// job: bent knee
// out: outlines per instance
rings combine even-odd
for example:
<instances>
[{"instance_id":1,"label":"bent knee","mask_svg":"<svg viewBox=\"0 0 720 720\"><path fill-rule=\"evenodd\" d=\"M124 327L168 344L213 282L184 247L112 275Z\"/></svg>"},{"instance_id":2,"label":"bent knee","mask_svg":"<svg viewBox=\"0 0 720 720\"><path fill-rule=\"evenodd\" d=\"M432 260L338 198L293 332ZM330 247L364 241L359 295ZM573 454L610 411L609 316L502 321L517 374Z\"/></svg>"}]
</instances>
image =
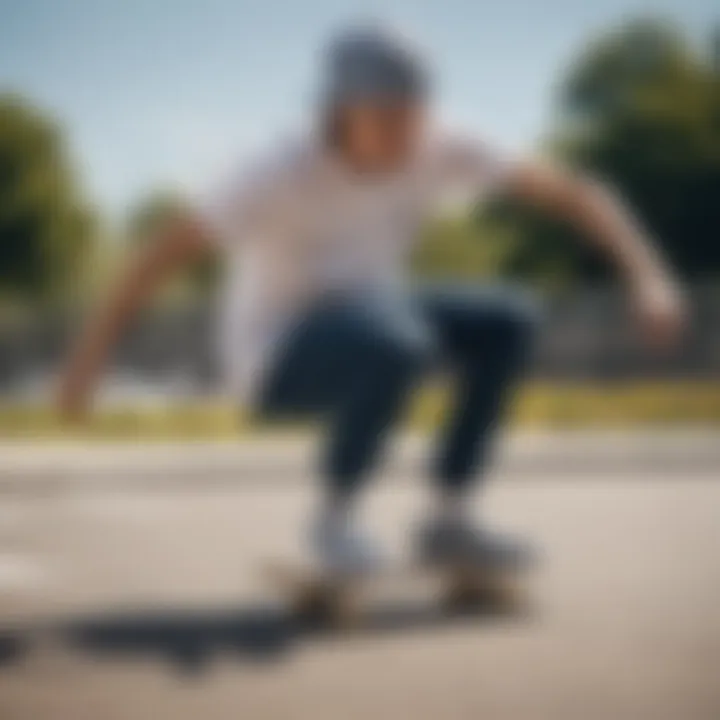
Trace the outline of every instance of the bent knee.
<instances>
[{"instance_id":1,"label":"bent knee","mask_svg":"<svg viewBox=\"0 0 720 720\"><path fill-rule=\"evenodd\" d=\"M525 365L532 352L541 322L542 312L539 302L531 295L524 293L514 295L501 305L496 308L491 325L491 337L486 338L486 342L478 349L487 357L488 351L495 357L498 363L514 369Z\"/></svg>"},{"instance_id":2,"label":"bent knee","mask_svg":"<svg viewBox=\"0 0 720 720\"><path fill-rule=\"evenodd\" d=\"M541 305L536 297L528 293L522 293L514 297L507 305L501 313L499 319L502 329L511 345L530 346L538 331L542 317Z\"/></svg>"},{"instance_id":3,"label":"bent knee","mask_svg":"<svg viewBox=\"0 0 720 720\"><path fill-rule=\"evenodd\" d=\"M432 366L437 355L437 348L432 335L423 328L407 328L400 332L391 333L387 332L376 334L370 341L370 353L374 359L378 360L384 368L414 373L423 371Z\"/></svg>"}]
</instances>

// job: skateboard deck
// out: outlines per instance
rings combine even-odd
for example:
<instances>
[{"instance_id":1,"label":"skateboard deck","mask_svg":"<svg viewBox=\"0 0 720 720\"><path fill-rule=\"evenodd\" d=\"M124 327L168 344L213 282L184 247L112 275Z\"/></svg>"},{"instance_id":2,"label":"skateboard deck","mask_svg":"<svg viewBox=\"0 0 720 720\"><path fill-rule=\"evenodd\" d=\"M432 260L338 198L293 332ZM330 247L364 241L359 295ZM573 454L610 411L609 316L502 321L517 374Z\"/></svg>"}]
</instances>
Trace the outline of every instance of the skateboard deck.
<instances>
[{"instance_id":1,"label":"skateboard deck","mask_svg":"<svg viewBox=\"0 0 720 720\"><path fill-rule=\"evenodd\" d=\"M344 575L330 574L300 561L282 560L270 560L263 565L263 575L288 605L292 614L302 619L335 626L350 627L358 625L380 604L388 604L403 598L426 598L447 613L489 610L501 612L512 612L525 608L527 601L526 572L461 566L439 568L409 563L397 563L374 573L359 575Z\"/></svg>"}]
</instances>

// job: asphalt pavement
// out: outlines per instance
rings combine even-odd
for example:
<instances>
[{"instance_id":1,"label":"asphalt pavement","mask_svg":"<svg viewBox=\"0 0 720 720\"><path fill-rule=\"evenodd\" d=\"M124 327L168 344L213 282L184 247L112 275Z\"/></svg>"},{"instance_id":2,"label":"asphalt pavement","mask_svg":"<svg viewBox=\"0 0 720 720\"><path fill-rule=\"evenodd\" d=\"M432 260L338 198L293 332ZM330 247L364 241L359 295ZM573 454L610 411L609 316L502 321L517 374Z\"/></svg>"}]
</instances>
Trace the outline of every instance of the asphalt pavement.
<instances>
[{"instance_id":1,"label":"asphalt pavement","mask_svg":"<svg viewBox=\"0 0 720 720\"><path fill-rule=\"evenodd\" d=\"M285 616L281 600L259 572L264 558L299 556L304 527L317 497L302 440L249 441L239 446L6 445L0 459L0 719L5 720L104 720L266 718L332 719L381 718L524 720L718 720L720 707L720 435L694 432L633 435L541 435L511 439L485 493L476 499L476 511L494 525L530 536L542 551L543 562L529 585L533 610L528 615L440 617L429 600L409 593L393 598L393 609L362 631L343 634L299 631ZM421 441L412 440L386 469L362 506L362 518L394 554L407 553L412 529L431 505L431 495L419 471Z\"/></svg>"}]
</instances>

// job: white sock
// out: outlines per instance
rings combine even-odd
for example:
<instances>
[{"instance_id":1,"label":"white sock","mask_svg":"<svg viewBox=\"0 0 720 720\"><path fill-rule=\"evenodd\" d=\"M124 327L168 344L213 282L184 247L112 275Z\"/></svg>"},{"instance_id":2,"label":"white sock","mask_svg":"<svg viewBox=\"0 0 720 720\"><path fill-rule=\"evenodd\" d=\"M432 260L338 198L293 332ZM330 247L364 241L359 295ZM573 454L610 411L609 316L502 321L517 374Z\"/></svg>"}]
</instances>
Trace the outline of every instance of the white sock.
<instances>
[{"instance_id":1,"label":"white sock","mask_svg":"<svg viewBox=\"0 0 720 720\"><path fill-rule=\"evenodd\" d=\"M353 506L351 502L344 498L324 498L320 506L318 517L318 522L319 526L333 532L345 528L352 522L353 510Z\"/></svg>"},{"instance_id":2,"label":"white sock","mask_svg":"<svg viewBox=\"0 0 720 720\"><path fill-rule=\"evenodd\" d=\"M469 504L467 495L457 493L444 493L437 499L434 510L434 515L438 521L454 524L465 524L469 518Z\"/></svg>"}]
</instances>

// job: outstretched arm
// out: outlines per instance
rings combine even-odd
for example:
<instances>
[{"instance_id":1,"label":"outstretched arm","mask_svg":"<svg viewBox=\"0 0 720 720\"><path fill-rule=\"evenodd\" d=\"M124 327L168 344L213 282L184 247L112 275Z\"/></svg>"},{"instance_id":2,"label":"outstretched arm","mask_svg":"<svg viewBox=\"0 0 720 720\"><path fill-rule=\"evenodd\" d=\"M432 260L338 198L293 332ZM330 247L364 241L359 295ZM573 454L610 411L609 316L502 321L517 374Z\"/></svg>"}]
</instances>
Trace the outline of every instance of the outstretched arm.
<instances>
[{"instance_id":1,"label":"outstretched arm","mask_svg":"<svg viewBox=\"0 0 720 720\"><path fill-rule=\"evenodd\" d=\"M653 243L621 200L606 186L588 178L576 175L567 170L549 165L527 163L513 168L506 180L507 191L516 198L549 212L570 223L601 250L614 263L629 286L635 312L648 342L657 347L666 347L678 340L685 320L685 310L682 294L672 272Z\"/></svg>"},{"instance_id":2,"label":"outstretched arm","mask_svg":"<svg viewBox=\"0 0 720 720\"><path fill-rule=\"evenodd\" d=\"M61 413L68 418L78 418L85 412L97 379L105 364L107 357L122 331L148 298L153 294L164 281L178 271L203 257L212 247L198 221L188 218L177 220L159 232L157 236L132 258L117 284L100 307L90 319L72 350L68 363L61 377L57 400Z\"/></svg>"}]
</instances>

